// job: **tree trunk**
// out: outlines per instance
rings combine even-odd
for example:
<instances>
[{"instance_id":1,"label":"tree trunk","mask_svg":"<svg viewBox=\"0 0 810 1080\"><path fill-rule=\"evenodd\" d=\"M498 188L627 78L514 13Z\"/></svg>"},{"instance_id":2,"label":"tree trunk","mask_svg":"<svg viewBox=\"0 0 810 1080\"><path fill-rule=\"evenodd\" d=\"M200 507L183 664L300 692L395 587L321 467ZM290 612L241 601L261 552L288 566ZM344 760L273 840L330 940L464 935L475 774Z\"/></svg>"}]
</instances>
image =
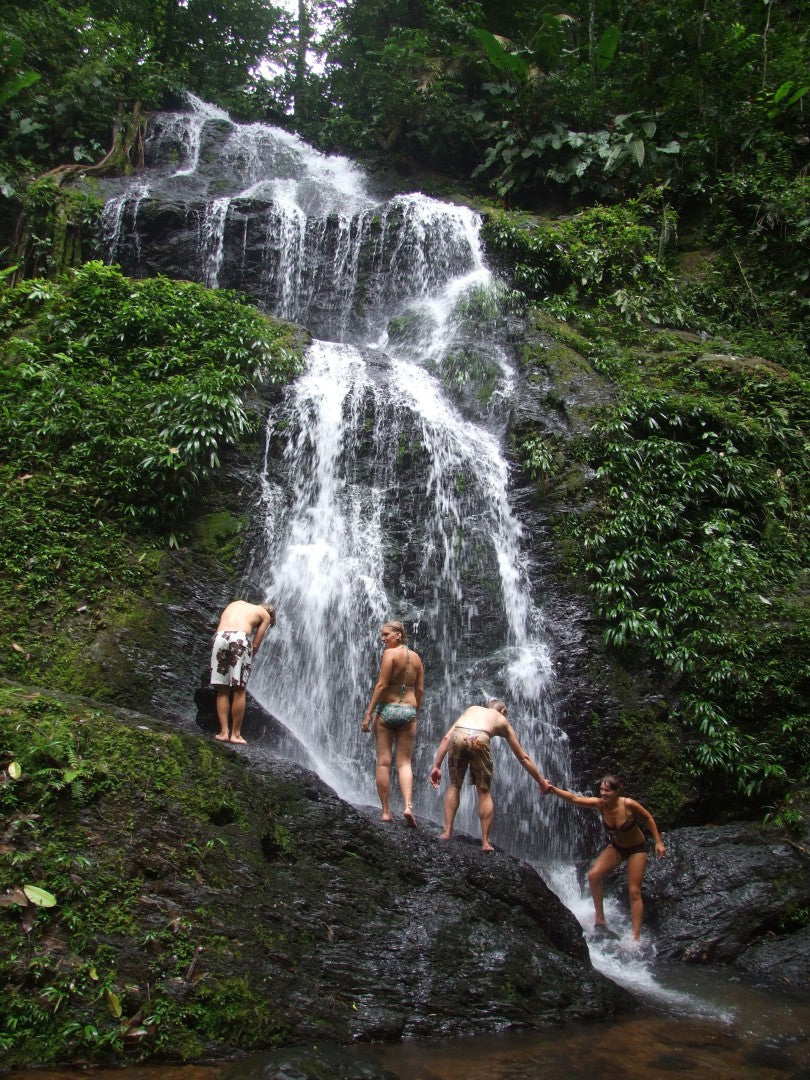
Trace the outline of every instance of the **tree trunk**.
<instances>
[{"instance_id":1,"label":"tree trunk","mask_svg":"<svg viewBox=\"0 0 810 1080\"><path fill-rule=\"evenodd\" d=\"M57 166L37 178L37 182L48 181L61 192L37 213L32 212L31 200L25 199L26 206L17 222L13 247L18 266L11 278L12 284L27 277L42 275L53 278L82 261L84 225L87 220L87 196L82 200L77 191L71 188L71 183L87 176L102 176L115 173L128 175L144 166L144 145L147 117L140 102L136 102L129 117L123 118L119 115L115 121L111 148L98 163L90 165L74 163Z\"/></svg>"},{"instance_id":2,"label":"tree trunk","mask_svg":"<svg viewBox=\"0 0 810 1080\"><path fill-rule=\"evenodd\" d=\"M312 33L309 11L305 0L298 0L298 11L297 28L298 32L293 95L293 115L297 126L303 120L307 69L307 52Z\"/></svg>"}]
</instances>

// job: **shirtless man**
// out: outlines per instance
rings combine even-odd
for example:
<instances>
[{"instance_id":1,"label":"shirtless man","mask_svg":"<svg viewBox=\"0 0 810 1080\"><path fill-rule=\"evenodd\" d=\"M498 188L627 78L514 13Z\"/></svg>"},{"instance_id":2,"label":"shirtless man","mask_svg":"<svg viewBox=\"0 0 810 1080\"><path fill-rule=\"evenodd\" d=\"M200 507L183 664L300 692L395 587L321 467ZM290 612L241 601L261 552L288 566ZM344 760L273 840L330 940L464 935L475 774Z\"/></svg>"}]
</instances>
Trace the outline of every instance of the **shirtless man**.
<instances>
[{"instance_id":1,"label":"shirtless man","mask_svg":"<svg viewBox=\"0 0 810 1080\"><path fill-rule=\"evenodd\" d=\"M449 840L460 801L461 788L468 766L470 770L471 781L477 789L478 807L482 837L482 851L493 852L489 837L494 814L494 805L490 790L493 773L493 766L490 743L492 738L498 736L505 738L520 763L539 785L542 793L547 782L520 744L512 727L506 719L507 707L503 701L494 698L487 707L473 706L466 709L444 736L437 750L429 778L433 786L438 789L441 778L441 765L446 754L450 784L447 789L444 804L444 830L438 839Z\"/></svg>"},{"instance_id":2,"label":"shirtless man","mask_svg":"<svg viewBox=\"0 0 810 1080\"><path fill-rule=\"evenodd\" d=\"M222 612L212 645L210 681L216 692L216 705L221 731L215 736L216 740L245 744L241 731L246 705L246 687L251 668L252 658L257 652L267 630L276 624L275 608L270 604L253 605L240 599L229 604ZM232 723L229 735L229 718Z\"/></svg>"}]
</instances>

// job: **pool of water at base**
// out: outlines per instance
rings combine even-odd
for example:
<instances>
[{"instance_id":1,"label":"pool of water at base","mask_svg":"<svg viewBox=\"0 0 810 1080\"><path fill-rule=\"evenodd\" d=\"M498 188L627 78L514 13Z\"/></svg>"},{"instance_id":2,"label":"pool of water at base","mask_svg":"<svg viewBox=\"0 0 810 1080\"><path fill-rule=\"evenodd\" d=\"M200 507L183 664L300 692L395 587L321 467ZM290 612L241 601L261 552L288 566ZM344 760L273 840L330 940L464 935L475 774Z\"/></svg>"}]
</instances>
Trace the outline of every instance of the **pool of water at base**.
<instances>
[{"instance_id":1,"label":"pool of water at base","mask_svg":"<svg viewBox=\"0 0 810 1080\"><path fill-rule=\"evenodd\" d=\"M615 1075L627 1080L710 1077L714 1080L810 1080L810 998L796 998L729 981L728 975L674 969L668 981L680 981L683 998L699 1005L698 1015L663 1015L646 1009L620 1020L598 1024L573 1024L531 1033L516 1033L460 1039L414 1040L392 1045L357 1045L357 1052L388 1069L403 1080L595 1080ZM219 1080L225 1064L185 1066L167 1064L119 1069L92 1068L25 1070L6 1073L6 1080L76 1080L81 1074L96 1080ZM722 1004L712 1016L712 995L722 990Z\"/></svg>"}]
</instances>

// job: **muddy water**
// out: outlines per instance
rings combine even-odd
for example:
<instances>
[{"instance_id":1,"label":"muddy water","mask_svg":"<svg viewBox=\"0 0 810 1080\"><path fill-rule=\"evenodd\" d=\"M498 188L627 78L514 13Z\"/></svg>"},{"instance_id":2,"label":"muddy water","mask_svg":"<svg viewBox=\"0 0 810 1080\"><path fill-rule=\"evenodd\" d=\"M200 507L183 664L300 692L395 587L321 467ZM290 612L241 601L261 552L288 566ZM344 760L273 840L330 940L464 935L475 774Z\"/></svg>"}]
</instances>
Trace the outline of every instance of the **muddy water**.
<instances>
[{"instance_id":1,"label":"muddy water","mask_svg":"<svg viewBox=\"0 0 810 1080\"><path fill-rule=\"evenodd\" d=\"M387 1068L401 1080L600 1080L614 1075L624 1080L656 1080L671 1077L723 1080L810 1080L810 995L791 995L746 982L725 968L716 969L628 958L615 951L591 950L595 965L634 994L640 1003L639 1013L616 1022L590 1025L569 1025L540 1032L462 1039L412 1041L393 1045L357 1045L356 1053ZM23 1070L7 1074L3 1080L76 1080L81 1074L96 1080L218 1080L226 1065L191 1066L170 1065L123 1069ZM256 1056L245 1057L246 1069L255 1077ZM230 1062L228 1080L238 1079L238 1063ZM266 1080L279 1080L278 1073L268 1073Z\"/></svg>"},{"instance_id":2,"label":"muddy water","mask_svg":"<svg viewBox=\"0 0 810 1080\"><path fill-rule=\"evenodd\" d=\"M714 1080L762 1080L810 1077L810 1050L806 1041L797 1044L790 1036L751 1041L709 1021L687 1021L661 1017L639 1017L606 1026L573 1026L540 1035L512 1035L467 1041L450 1040L429 1045L416 1043L374 1052L374 1058L397 1074L400 1080L575 1080L600 1080L604 1077L619 1076L624 1080L649 1080L660 1077L710 1077Z\"/></svg>"},{"instance_id":3,"label":"muddy water","mask_svg":"<svg viewBox=\"0 0 810 1080\"><path fill-rule=\"evenodd\" d=\"M810 1080L810 1001L794 1002L754 992L762 1007L761 1022L752 1014L732 1023L705 1018L640 1015L607 1025L573 1025L540 1033L481 1037L476 1039L416 1041L392 1046L361 1046L357 1052L387 1068L402 1080L596 1080L614 1075L626 1080L710 1077L714 1080ZM225 1066L166 1066L144 1068L13 1072L5 1080L75 1080L81 1074L97 1080L217 1080ZM746 1008L753 1004L752 991L745 991Z\"/></svg>"}]
</instances>

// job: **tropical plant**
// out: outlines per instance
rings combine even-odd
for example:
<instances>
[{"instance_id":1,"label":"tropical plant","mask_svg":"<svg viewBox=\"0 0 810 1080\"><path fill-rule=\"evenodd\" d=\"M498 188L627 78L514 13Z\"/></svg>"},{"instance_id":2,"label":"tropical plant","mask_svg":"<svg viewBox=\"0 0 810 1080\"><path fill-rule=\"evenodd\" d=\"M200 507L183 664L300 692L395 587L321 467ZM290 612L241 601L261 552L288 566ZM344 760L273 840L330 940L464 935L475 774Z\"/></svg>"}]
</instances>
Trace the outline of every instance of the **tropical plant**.
<instances>
[{"instance_id":1,"label":"tropical plant","mask_svg":"<svg viewBox=\"0 0 810 1080\"><path fill-rule=\"evenodd\" d=\"M292 360L273 346L279 340L268 322L229 293L157 279L131 284L115 269L91 262L55 284L30 279L0 295L0 329L4 333L2 378L5 409L0 425L7 451L20 470L32 474L57 466L80 484L89 499L102 499L117 512L141 521L172 521L182 514L200 483L218 466L222 449L242 437L252 425L241 396L258 377L282 378L290 371Z\"/></svg>"},{"instance_id":2,"label":"tropical plant","mask_svg":"<svg viewBox=\"0 0 810 1080\"><path fill-rule=\"evenodd\" d=\"M703 779L712 774L744 796L781 794L789 781L807 780L807 763L801 745L808 728L802 702L806 666L800 659L809 644L810 622L794 598L800 594L807 558L807 438L801 433L810 412L810 388L797 377L762 364L751 367L709 359L687 370L666 369L668 390L625 389L621 403L594 429L598 439L594 458L601 491L601 506L583 519L581 536L584 563L610 645L621 652L637 651L663 668L681 689L680 716L700 734L694 764Z\"/></svg>"}]
</instances>

